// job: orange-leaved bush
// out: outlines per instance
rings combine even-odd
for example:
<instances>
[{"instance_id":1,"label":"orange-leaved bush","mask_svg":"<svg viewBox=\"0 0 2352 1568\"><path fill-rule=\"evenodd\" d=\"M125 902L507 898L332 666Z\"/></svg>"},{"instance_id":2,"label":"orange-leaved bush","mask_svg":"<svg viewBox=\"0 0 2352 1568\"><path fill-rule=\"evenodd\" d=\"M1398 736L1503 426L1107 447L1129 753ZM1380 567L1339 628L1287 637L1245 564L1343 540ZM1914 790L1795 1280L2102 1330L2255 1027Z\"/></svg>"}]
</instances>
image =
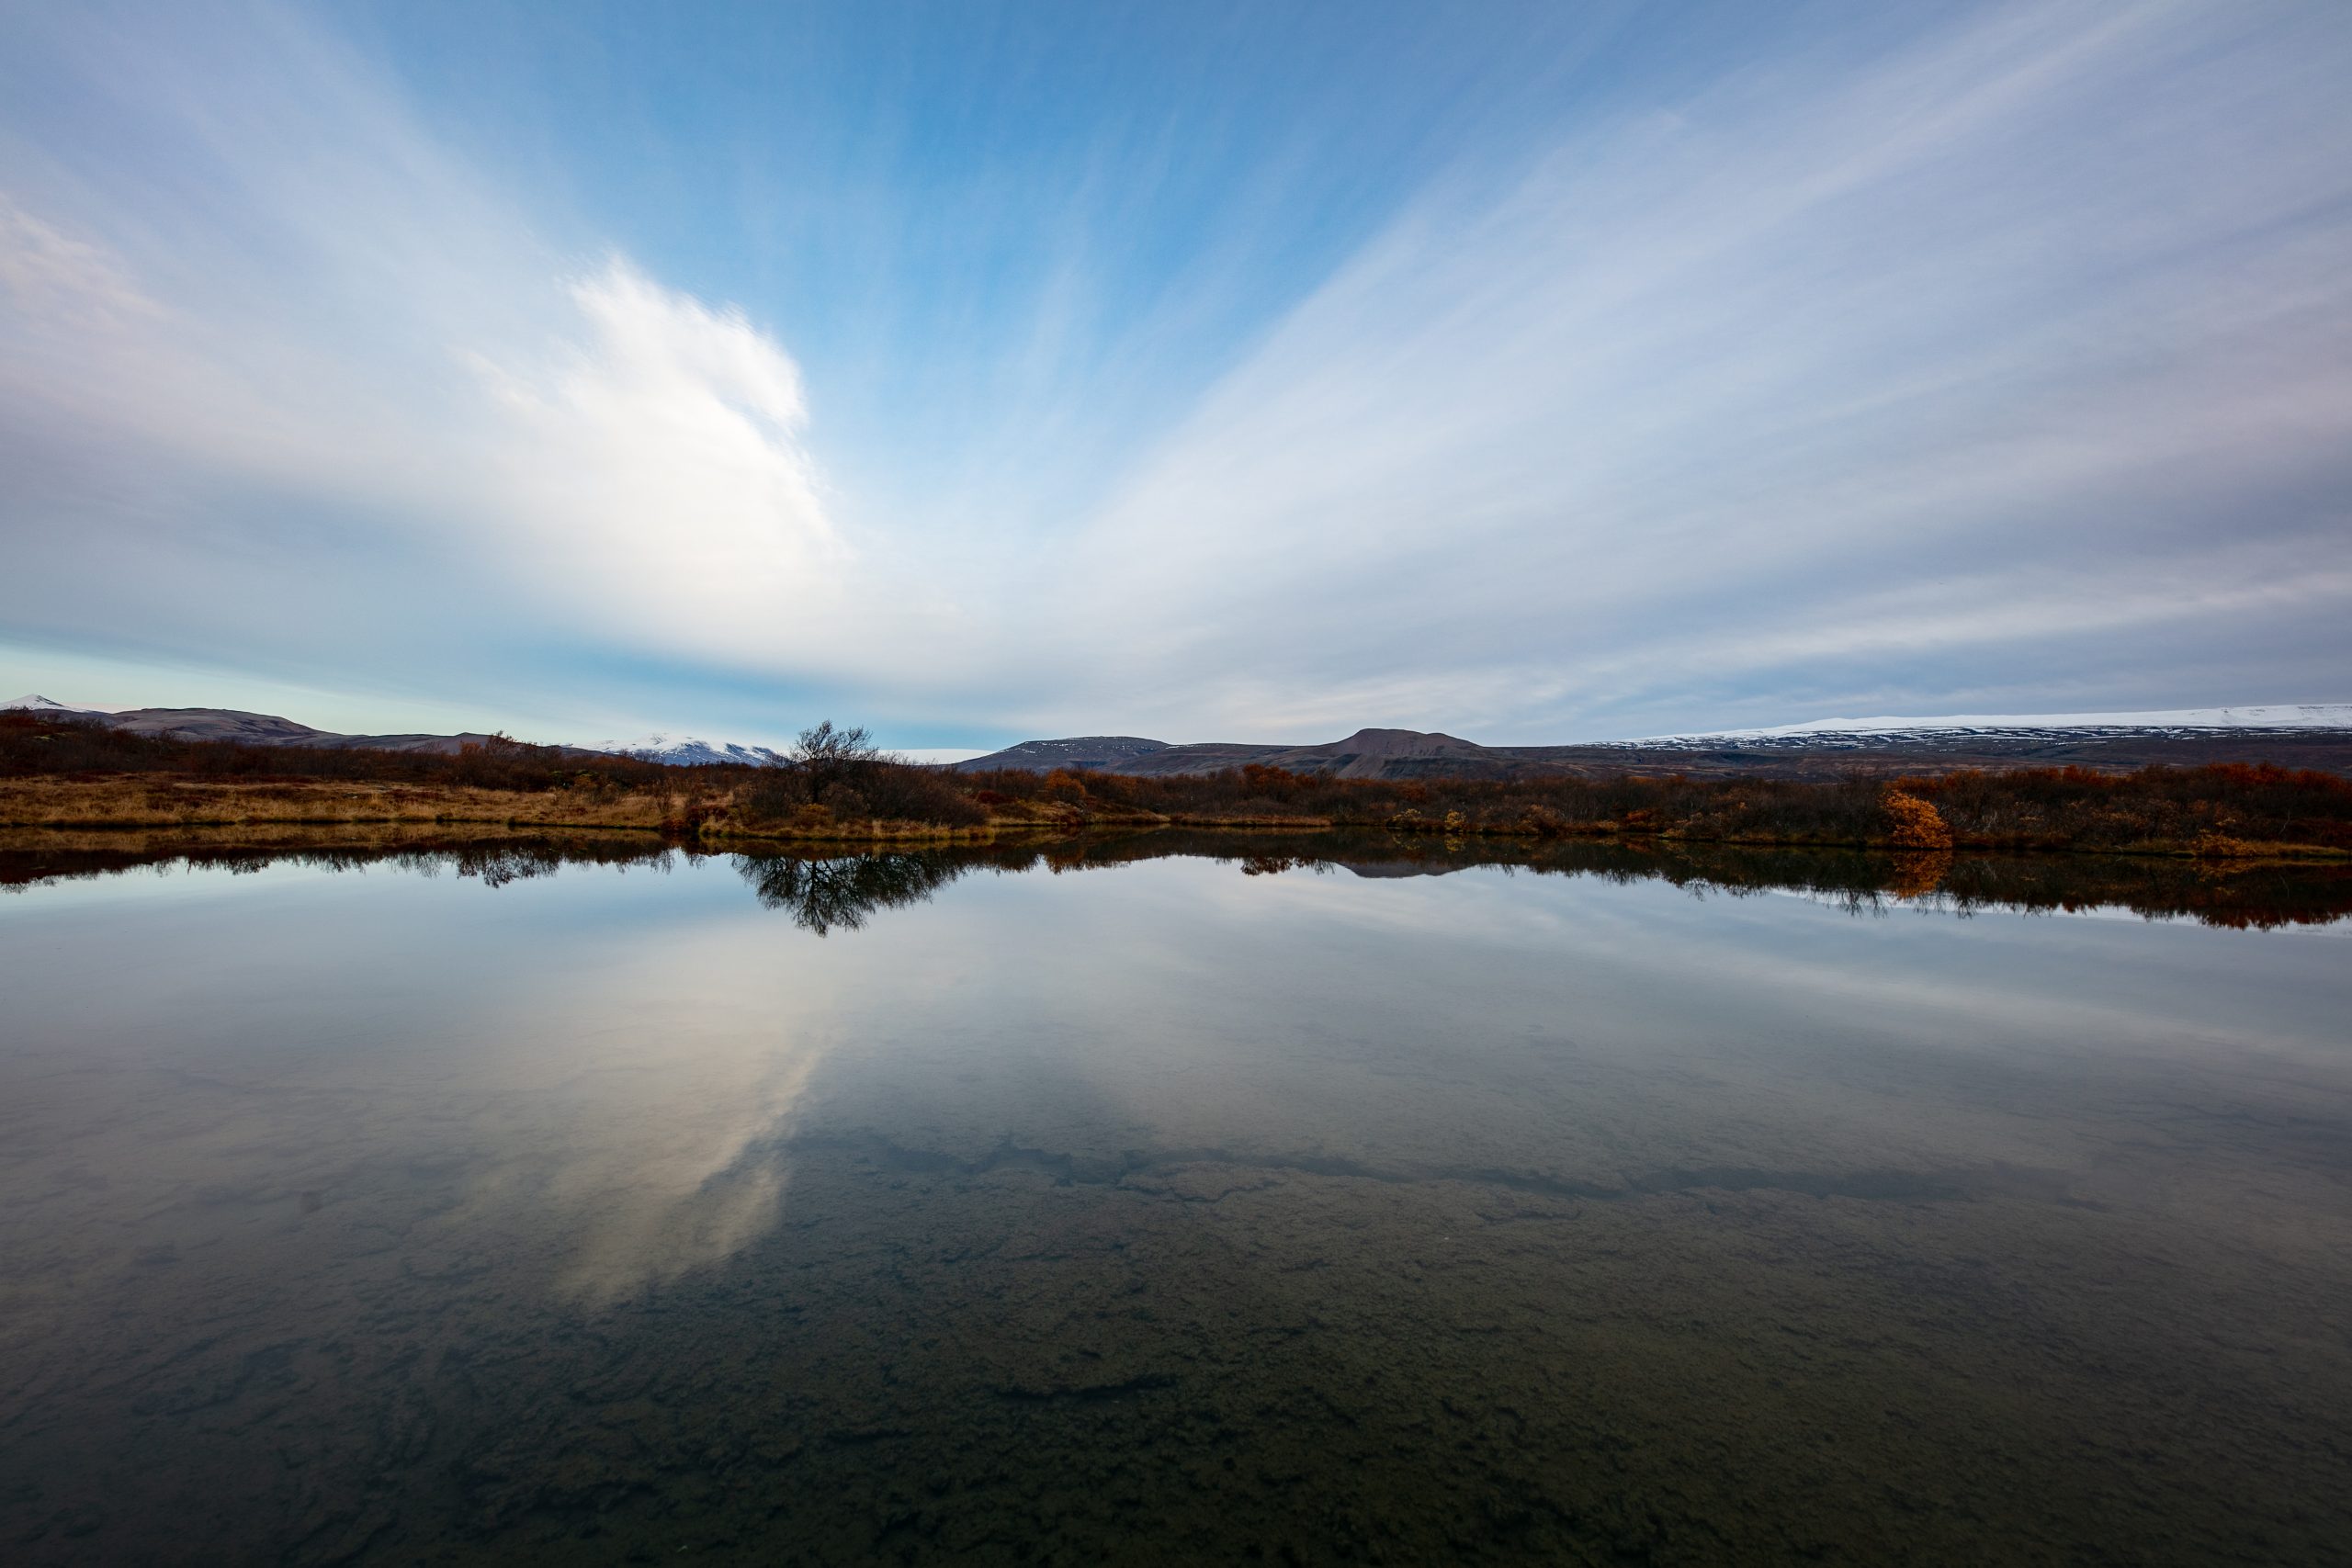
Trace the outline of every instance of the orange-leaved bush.
<instances>
[{"instance_id":1,"label":"orange-leaved bush","mask_svg":"<svg viewBox=\"0 0 2352 1568\"><path fill-rule=\"evenodd\" d=\"M1935 806L1927 800L1890 785L1883 795L1882 805L1891 825L1890 842L1900 848L1917 850L1949 850L1954 841L1951 830Z\"/></svg>"}]
</instances>

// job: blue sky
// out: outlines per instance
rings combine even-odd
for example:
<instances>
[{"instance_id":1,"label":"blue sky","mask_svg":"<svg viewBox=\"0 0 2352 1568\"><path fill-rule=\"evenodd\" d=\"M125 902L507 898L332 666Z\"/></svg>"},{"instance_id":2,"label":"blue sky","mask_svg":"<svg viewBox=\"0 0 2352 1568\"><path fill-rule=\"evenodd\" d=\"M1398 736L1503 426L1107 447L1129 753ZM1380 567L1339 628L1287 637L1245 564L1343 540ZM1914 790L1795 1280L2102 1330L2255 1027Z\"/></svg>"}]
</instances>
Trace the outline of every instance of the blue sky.
<instances>
[{"instance_id":1,"label":"blue sky","mask_svg":"<svg viewBox=\"0 0 2352 1568\"><path fill-rule=\"evenodd\" d=\"M1860 713L2149 708L2352 697L2352 14L2337 4L1159 6L8 5L0 17L0 684L95 704L251 705L345 729L486 728L576 740L677 728L770 739L829 714L913 748L1106 731L1182 739L1321 739L1369 724L1442 728L1496 743L1604 738Z\"/></svg>"}]
</instances>

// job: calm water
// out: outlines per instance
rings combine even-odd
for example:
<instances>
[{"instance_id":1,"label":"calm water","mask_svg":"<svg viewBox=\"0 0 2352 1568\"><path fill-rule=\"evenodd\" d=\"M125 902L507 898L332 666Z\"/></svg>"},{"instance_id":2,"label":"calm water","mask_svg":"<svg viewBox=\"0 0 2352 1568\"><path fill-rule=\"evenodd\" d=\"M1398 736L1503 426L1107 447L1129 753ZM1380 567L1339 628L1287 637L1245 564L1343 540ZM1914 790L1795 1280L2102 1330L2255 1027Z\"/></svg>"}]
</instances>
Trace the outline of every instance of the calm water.
<instances>
[{"instance_id":1,"label":"calm water","mask_svg":"<svg viewBox=\"0 0 2352 1568\"><path fill-rule=\"evenodd\" d=\"M1430 850L1260 845L1238 856L901 857L865 863L426 854L362 865L249 856L76 877L139 856L17 853L0 922L0 1556L11 1562L2344 1562L2352 1549L2352 925L2330 919L2343 890L2283 881L2257 898L2186 868L2118 869L1747 861L1706 869L1563 852L1547 874Z\"/></svg>"}]
</instances>

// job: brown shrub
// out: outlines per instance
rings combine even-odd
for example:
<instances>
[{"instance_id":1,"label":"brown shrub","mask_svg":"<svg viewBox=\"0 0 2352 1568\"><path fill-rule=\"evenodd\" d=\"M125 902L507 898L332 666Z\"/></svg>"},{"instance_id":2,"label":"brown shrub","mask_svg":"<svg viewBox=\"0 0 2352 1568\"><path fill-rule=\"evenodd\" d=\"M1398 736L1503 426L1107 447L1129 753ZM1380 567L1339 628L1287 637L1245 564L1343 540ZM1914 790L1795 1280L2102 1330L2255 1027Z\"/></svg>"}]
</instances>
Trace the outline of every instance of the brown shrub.
<instances>
[{"instance_id":1,"label":"brown shrub","mask_svg":"<svg viewBox=\"0 0 2352 1568\"><path fill-rule=\"evenodd\" d=\"M1936 807L1921 797L1890 786L1883 796L1882 805L1890 824L1889 841L1899 848L1920 851L1951 850L1954 841L1953 834Z\"/></svg>"}]
</instances>

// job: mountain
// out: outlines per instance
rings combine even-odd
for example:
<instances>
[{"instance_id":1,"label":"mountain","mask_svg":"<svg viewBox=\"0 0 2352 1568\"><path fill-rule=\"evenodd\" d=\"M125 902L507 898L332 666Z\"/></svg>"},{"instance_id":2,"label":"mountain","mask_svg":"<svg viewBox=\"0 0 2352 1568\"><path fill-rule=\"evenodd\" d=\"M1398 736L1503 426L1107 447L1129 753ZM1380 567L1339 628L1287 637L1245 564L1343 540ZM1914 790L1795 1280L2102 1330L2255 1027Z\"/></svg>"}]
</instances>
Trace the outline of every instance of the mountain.
<instances>
[{"instance_id":1,"label":"mountain","mask_svg":"<svg viewBox=\"0 0 2352 1568\"><path fill-rule=\"evenodd\" d=\"M120 711L102 716L109 726L141 735L182 739L318 750L364 750L454 754L468 745L480 745L493 738L477 731L456 734L348 734L321 730L281 716L235 710L203 708L149 708Z\"/></svg>"},{"instance_id":2,"label":"mountain","mask_svg":"<svg viewBox=\"0 0 2352 1568\"><path fill-rule=\"evenodd\" d=\"M1768 728L1558 746L1484 746L1444 733L1365 728L1340 740L1311 744L1168 742L1128 735L1032 740L948 766L961 772L1069 768L1146 776L1208 773L1255 763L1350 779L1675 773L1695 776L1826 777L1860 772L1890 775L1918 769L2076 765L2114 770L2162 763L2268 762L2352 774L2352 704L2257 705L2142 712L1833 718ZM29 694L5 707L87 719L143 735L311 749L361 749L448 753L494 739L483 733L356 735L320 730L282 716L217 708L81 709ZM571 754L617 753L675 765L778 762L782 754L765 746L662 732L633 739L558 749Z\"/></svg>"},{"instance_id":3,"label":"mountain","mask_svg":"<svg viewBox=\"0 0 2352 1568\"><path fill-rule=\"evenodd\" d=\"M114 712L76 708L38 694L29 694L5 705L5 708L32 711L61 717L80 716L135 734L157 738L317 750L365 750L455 754L466 746L486 743L495 738L481 732L449 734L350 734L322 730L280 716L219 708L141 708ZM593 747L560 746L560 750L577 755L616 753L678 765L726 762L773 763L780 755L768 748L659 732L635 740L605 742Z\"/></svg>"},{"instance_id":4,"label":"mountain","mask_svg":"<svg viewBox=\"0 0 2352 1568\"><path fill-rule=\"evenodd\" d=\"M37 694L28 694L0 705L0 711L15 710L33 712L60 717L82 716L102 720L111 716L103 710L82 708L62 704Z\"/></svg>"},{"instance_id":5,"label":"mountain","mask_svg":"<svg viewBox=\"0 0 2352 1568\"><path fill-rule=\"evenodd\" d=\"M1171 744L1145 738L1104 736L1029 741L954 765L958 771L1080 769L1147 776L1208 773L1251 763L1279 766L1290 771L1356 778L1408 776L1412 773L1510 768L1510 758L1448 735L1368 728L1340 741L1303 746L1240 743Z\"/></svg>"},{"instance_id":6,"label":"mountain","mask_svg":"<svg viewBox=\"0 0 2352 1568\"><path fill-rule=\"evenodd\" d=\"M958 771L1081 769L1144 776L1210 773L1251 763L1351 778L1397 777L1433 773L1510 770L1516 759L1446 734L1367 728L1340 741L1308 745L1203 743L1179 745L1136 737L1103 736L1033 740L952 765Z\"/></svg>"},{"instance_id":7,"label":"mountain","mask_svg":"<svg viewBox=\"0 0 2352 1568\"><path fill-rule=\"evenodd\" d=\"M960 769L1079 767L1143 776L1207 773L1253 763L1347 778L1508 777L1562 773L1596 775L1651 771L1704 776L1827 777L1858 771L1890 774L1918 768L2058 766L2128 768L2157 763L2269 762L2352 773L2352 705L2301 705L2146 712L1818 720L1768 728L1556 746L1483 746L1442 733L1367 728L1340 741L1307 745L1213 743L1172 745L1125 737L1031 741L957 765Z\"/></svg>"},{"instance_id":8,"label":"mountain","mask_svg":"<svg viewBox=\"0 0 2352 1568\"><path fill-rule=\"evenodd\" d=\"M950 764L956 771L977 772L1004 769L1048 772L1057 768L1085 769L1101 772L1130 771L1126 765L1147 755L1170 750L1168 742L1135 737L1102 736L1027 741L996 752Z\"/></svg>"},{"instance_id":9,"label":"mountain","mask_svg":"<svg viewBox=\"0 0 2352 1568\"><path fill-rule=\"evenodd\" d=\"M1363 728L1340 741L1297 746L1239 745L1220 743L1174 747L1142 757L1118 771L1146 775L1208 773L1248 763L1280 767L1291 772L1349 778L1392 778L1510 771L1515 761L1506 753L1442 733L1387 728Z\"/></svg>"},{"instance_id":10,"label":"mountain","mask_svg":"<svg viewBox=\"0 0 2352 1568\"><path fill-rule=\"evenodd\" d=\"M1726 744L1770 748L1849 748L1939 741L1998 739L2071 741L2102 739L2139 739L2231 735L2245 731L2352 731L2352 705L2292 705L2139 712L1917 717L1832 718L1770 728L1600 743L1639 749L1714 749Z\"/></svg>"},{"instance_id":11,"label":"mountain","mask_svg":"<svg viewBox=\"0 0 2352 1568\"><path fill-rule=\"evenodd\" d=\"M784 754L766 747L731 741L713 742L694 737L659 732L634 740L602 742L589 749L674 765L700 765L728 762L771 765L786 761Z\"/></svg>"},{"instance_id":12,"label":"mountain","mask_svg":"<svg viewBox=\"0 0 2352 1568\"><path fill-rule=\"evenodd\" d=\"M348 734L321 730L279 716L219 708L141 708L112 712L73 708L35 694L5 705L6 708L35 711L62 717L81 716L137 735L158 738L318 750L361 750L454 754L469 745L480 745L495 738L477 731L454 734ZM560 746L560 750L585 755L588 749Z\"/></svg>"},{"instance_id":13,"label":"mountain","mask_svg":"<svg viewBox=\"0 0 2352 1568\"><path fill-rule=\"evenodd\" d=\"M200 708L148 708L121 711L105 716L109 726L143 736L194 740L221 740L264 746L303 745L323 739L337 739L334 734L279 716L232 710Z\"/></svg>"}]
</instances>

